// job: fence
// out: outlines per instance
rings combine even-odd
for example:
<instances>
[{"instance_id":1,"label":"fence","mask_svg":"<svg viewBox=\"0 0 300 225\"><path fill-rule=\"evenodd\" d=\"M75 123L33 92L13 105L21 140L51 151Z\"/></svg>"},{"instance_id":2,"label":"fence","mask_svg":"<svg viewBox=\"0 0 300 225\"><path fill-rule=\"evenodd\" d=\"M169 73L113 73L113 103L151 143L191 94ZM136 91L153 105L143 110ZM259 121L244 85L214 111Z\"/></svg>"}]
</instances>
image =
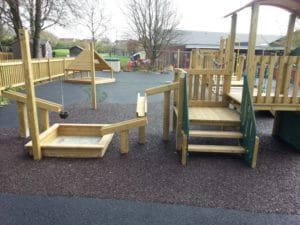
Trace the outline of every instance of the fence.
<instances>
[{"instance_id":1,"label":"fence","mask_svg":"<svg viewBox=\"0 0 300 225\"><path fill-rule=\"evenodd\" d=\"M66 67L72 62L73 62L74 58L63 58L59 59L32 59L32 66L34 78L34 82L44 81L47 80L51 80L60 76L64 76ZM24 85L24 75L23 64L22 60L7 60L0 63L0 90L3 90L9 87L21 86Z\"/></svg>"},{"instance_id":2,"label":"fence","mask_svg":"<svg viewBox=\"0 0 300 225\"><path fill-rule=\"evenodd\" d=\"M13 59L13 53L1 52L0 53L0 61Z\"/></svg>"}]
</instances>

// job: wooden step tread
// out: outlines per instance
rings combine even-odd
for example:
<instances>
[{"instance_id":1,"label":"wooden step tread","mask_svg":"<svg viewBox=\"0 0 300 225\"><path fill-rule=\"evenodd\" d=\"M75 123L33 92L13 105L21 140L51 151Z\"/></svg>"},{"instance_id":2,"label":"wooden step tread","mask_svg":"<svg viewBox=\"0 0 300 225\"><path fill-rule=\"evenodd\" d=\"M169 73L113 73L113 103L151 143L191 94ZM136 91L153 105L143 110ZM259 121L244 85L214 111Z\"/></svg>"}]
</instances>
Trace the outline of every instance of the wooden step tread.
<instances>
[{"instance_id":1,"label":"wooden step tread","mask_svg":"<svg viewBox=\"0 0 300 225\"><path fill-rule=\"evenodd\" d=\"M240 117L239 113L226 107L189 107L189 119L191 123L200 124L220 125L224 125L237 126L240 124Z\"/></svg>"},{"instance_id":2,"label":"wooden step tread","mask_svg":"<svg viewBox=\"0 0 300 225\"><path fill-rule=\"evenodd\" d=\"M195 145L191 144L193 145L188 145L188 151L191 152L196 152L219 153L223 153L238 154L242 154L246 151L245 150L243 147L239 146L235 146L219 145Z\"/></svg>"},{"instance_id":3,"label":"wooden step tread","mask_svg":"<svg viewBox=\"0 0 300 225\"><path fill-rule=\"evenodd\" d=\"M189 136L192 137L197 137L214 138L242 138L243 136L244 135L240 132L236 131L206 131L194 130L190 130L189 132Z\"/></svg>"}]
</instances>

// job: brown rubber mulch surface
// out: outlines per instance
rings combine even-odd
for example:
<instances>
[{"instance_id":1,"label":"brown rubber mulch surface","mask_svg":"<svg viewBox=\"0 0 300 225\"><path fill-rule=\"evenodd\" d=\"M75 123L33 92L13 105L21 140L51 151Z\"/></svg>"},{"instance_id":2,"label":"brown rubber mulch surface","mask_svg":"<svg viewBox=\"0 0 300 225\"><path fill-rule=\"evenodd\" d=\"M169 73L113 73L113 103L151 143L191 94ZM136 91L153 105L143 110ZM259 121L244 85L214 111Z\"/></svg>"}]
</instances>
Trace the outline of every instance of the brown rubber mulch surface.
<instances>
[{"instance_id":1,"label":"brown rubber mulch surface","mask_svg":"<svg viewBox=\"0 0 300 225\"><path fill-rule=\"evenodd\" d=\"M19 138L17 129L0 129L0 192L7 193L54 196L79 196L169 203L190 205L203 207L239 209L248 211L299 214L300 210L299 176L300 162L299 152L286 144L271 137L272 117L264 115L258 115L257 120L260 143L260 150L256 169L249 169L241 158L237 156L200 154L190 156L186 167L180 166L179 157L174 150L175 145L174 134L170 134L170 140L167 144L162 141L162 103L155 104L151 103L149 107L149 124L147 130L147 142L144 146L137 144L137 130L130 131L130 150L128 155L122 157L119 153L119 135L115 136L104 158L100 159L70 159L44 158L40 161L34 161L23 151L23 146L28 140ZM98 104L98 111L91 110L89 105L74 105L69 107L70 117L65 121L60 120L56 114L51 114L51 122L104 123L116 122L135 117L135 105L109 104Z\"/></svg>"}]
</instances>

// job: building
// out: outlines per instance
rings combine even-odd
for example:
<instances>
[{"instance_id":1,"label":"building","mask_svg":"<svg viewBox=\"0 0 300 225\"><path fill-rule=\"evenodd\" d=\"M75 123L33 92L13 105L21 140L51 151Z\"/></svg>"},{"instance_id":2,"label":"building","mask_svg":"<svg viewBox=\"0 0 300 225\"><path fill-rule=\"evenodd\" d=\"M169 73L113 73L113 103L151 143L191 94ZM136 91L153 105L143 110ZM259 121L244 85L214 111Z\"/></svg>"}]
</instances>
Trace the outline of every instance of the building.
<instances>
[{"instance_id":1,"label":"building","mask_svg":"<svg viewBox=\"0 0 300 225\"><path fill-rule=\"evenodd\" d=\"M83 50L83 48L77 45L74 46L70 47L72 48L69 48L70 57L75 57L79 55Z\"/></svg>"}]
</instances>

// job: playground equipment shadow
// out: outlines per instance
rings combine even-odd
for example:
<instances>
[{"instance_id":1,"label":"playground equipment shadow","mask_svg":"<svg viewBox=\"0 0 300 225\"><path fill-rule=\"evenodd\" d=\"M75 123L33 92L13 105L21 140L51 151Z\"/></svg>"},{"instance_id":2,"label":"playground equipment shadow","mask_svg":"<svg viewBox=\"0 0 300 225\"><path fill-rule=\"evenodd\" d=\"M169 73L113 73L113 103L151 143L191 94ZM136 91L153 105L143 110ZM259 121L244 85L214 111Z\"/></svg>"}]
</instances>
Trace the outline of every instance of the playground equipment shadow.
<instances>
[{"instance_id":1,"label":"playground equipment shadow","mask_svg":"<svg viewBox=\"0 0 300 225\"><path fill-rule=\"evenodd\" d=\"M257 123L260 140L260 150L256 169L249 169L238 156L211 154L191 155L187 167L180 166L179 157L175 150L175 136L171 133L169 142L162 142L162 128L163 104L161 96L150 98L149 109L149 124L146 131L147 135L146 144L142 145L137 144L137 130L130 131L129 148L129 154L121 156L119 152L120 140L117 134L103 159L68 159L44 158L40 161L35 161L26 154L22 147L28 140L19 138L16 126L4 127L0 128L0 192L21 195L92 197L102 199L117 199L133 201L166 203L209 208L221 208L248 211L256 213L300 214L299 172L300 166L299 152L284 143L274 139L271 135L271 130L273 119L270 114L257 113ZM98 104L98 110L92 110L85 96L77 96L79 85L64 89L64 96L71 96L76 103L67 100L66 106L71 115L65 121L61 120L57 114L51 113L50 118L51 122L100 123L112 123L135 117L135 108L136 92L149 86L154 86L171 79L170 75L146 75L145 82L131 82L128 78L132 74L124 74L124 84L118 79L115 87L109 86L114 84L100 86L101 90L107 91L108 95L121 94L123 99L116 103L114 97L110 102L105 100ZM53 82L44 86L50 88L49 93L55 93L52 88ZM16 116L10 115L10 119L17 120ZM118 81L123 88L117 89ZM155 76L160 77L154 83ZM40 84L36 89L40 88L45 91ZM38 97L44 97L39 93Z\"/></svg>"}]
</instances>

